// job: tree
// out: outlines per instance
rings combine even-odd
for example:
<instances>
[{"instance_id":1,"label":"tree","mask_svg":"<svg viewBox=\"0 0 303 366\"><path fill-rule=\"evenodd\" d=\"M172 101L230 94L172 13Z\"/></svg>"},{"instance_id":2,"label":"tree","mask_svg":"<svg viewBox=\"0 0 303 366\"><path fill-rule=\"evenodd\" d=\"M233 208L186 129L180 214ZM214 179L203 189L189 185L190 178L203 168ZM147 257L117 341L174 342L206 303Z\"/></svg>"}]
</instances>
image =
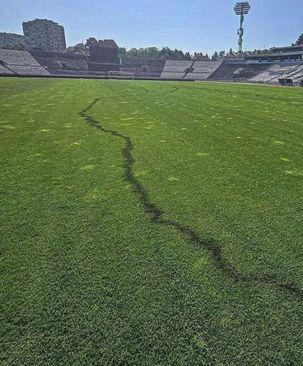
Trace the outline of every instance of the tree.
<instances>
[{"instance_id":1,"label":"tree","mask_svg":"<svg viewBox=\"0 0 303 366\"><path fill-rule=\"evenodd\" d=\"M219 56L217 51L215 51L211 58L212 61L214 61L218 60L218 56Z\"/></svg>"},{"instance_id":2,"label":"tree","mask_svg":"<svg viewBox=\"0 0 303 366\"><path fill-rule=\"evenodd\" d=\"M88 38L86 42L86 46L89 48L91 46L95 46L98 42L96 38L92 37Z\"/></svg>"},{"instance_id":3,"label":"tree","mask_svg":"<svg viewBox=\"0 0 303 366\"><path fill-rule=\"evenodd\" d=\"M297 41L296 40L296 45L303 45L303 32L299 37Z\"/></svg>"},{"instance_id":4,"label":"tree","mask_svg":"<svg viewBox=\"0 0 303 366\"><path fill-rule=\"evenodd\" d=\"M67 53L76 54L86 55L87 54L87 50L84 44L82 43L80 43L74 46L68 47L65 52Z\"/></svg>"},{"instance_id":5,"label":"tree","mask_svg":"<svg viewBox=\"0 0 303 366\"><path fill-rule=\"evenodd\" d=\"M157 47L149 47L145 49L146 57L149 58L157 58L159 51Z\"/></svg>"},{"instance_id":6,"label":"tree","mask_svg":"<svg viewBox=\"0 0 303 366\"><path fill-rule=\"evenodd\" d=\"M120 47L119 48L119 58L124 59L126 58L126 54L127 52L126 48Z\"/></svg>"},{"instance_id":7,"label":"tree","mask_svg":"<svg viewBox=\"0 0 303 366\"><path fill-rule=\"evenodd\" d=\"M134 48L131 48L131 49L127 51L126 56L127 57L131 57L129 58L134 57L138 57L138 49Z\"/></svg>"},{"instance_id":8,"label":"tree","mask_svg":"<svg viewBox=\"0 0 303 366\"><path fill-rule=\"evenodd\" d=\"M184 55L184 59L190 61L192 59L190 53L188 52L187 51Z\"/></svg>"},{"instance_id":9,"label":"tree","mask_svg":"<svg viewBox=\"0 0 303 366\"><path fill-rule=\"evenodd\" d=\"M124 48L119 48L119 57L124 59L127 58L144 58L161 59L168 60L166 59L175 60L191 60L191 56L189 52L184 53L182 50L175 49L173 50L168 47L163 47L161 50L156 47L148 47L146 48L134 48L127 50Z\"/></svg>"},{"instance_id":10,"label":"tree","mask_svg":"<svg viewBox=\"0 0 303 366\"><path fill-rule=\"evenodd\" d=\"M205 61L209 60L209 56L206 54L204 57L203 53L197 53L195 52L192 59L196 61Z\"/></svg>"}]
</instances>

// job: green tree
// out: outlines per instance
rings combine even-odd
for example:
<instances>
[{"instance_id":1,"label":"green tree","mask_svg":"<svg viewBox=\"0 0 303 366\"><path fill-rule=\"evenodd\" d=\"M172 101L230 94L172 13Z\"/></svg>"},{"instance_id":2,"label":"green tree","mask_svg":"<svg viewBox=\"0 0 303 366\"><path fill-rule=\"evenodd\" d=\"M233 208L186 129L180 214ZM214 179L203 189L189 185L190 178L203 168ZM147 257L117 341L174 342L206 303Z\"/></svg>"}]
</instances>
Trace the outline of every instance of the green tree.
<instances>
[{"instance_id":1,"label":"green tree","mask_svg":"<svg viewBox=\"0 0 303 366\"><path fill-rule=\"evenodd\" d=\"M119 48L119 58L124 59L126 58L127 51L126 48L120 47Z\"/></svg>"},{"instance_id":2,"label":"green tree","mask_svg":"<svg viewBox=\"0 0 303 366\"><path fill-rule=\"evenodd\" d=\"M303 32L299 37L297 41L296 40L296 45L303 45Z\"/></svg>"},{"instance_id":3,"label":"green tree","mask_svg":"<svg viewBox=\"0 0 303 366\"><path fill-rule=\"evenodd\" d=\"M158 58L159 51L157 47L149 47L147 48L146 49L146 56L149 58Z\"/></svg>"},{"instance_id":4,"label":"green tree","mask_svg":"<svg viewBox=\"0 0 303 366\"><path fill-rule=\"evenodd\" d=\"M190 61L192 58L189 52L186 52L184 55L184 59Z\"/></svg>"},{"instance_id":5,"label":"green tree","mask_svg":"<svg viewBox=\"0 0 303 366\"><path fill-rule=\"evenodd\" d=\"M218 60L218 56L219 56L217 51L215 51L211 58L212 61L214 61Z\"/></svg>"},{"instance_id":6,"label":"green tree","mask_svg":"<svg viewBox=\"0 0 303 366\"><path fill-rule=\"evenodd\" d=\"M206 54L204 57L203 53L197 53L195 52L193 56L193 60L198 61L205 61L209 60L209 56Z\"/></svg>"},{"instance_id":7,"label":"green tree","mask_svg":"<svg viewBox=\"0 0 303 366\"><path fill-rule=\"evenodd\" d=\"M139 53L137 49L135 48L131 48L131 49L127 51L126 56L129 58L134 57L138 57L138 53Z\"/></svg>"},{"instance_id":8,"label":"green tree","mask_svg":"<svg viewBox=\"0 0 303 366\"><path fill-rule=\"evenodd\" d=\"M83 43L79 43L74 46L68 47L65 52L67 53L76 54L86 55L87 54L87 50L85 45Z\"/></svg>"}]
</instances>

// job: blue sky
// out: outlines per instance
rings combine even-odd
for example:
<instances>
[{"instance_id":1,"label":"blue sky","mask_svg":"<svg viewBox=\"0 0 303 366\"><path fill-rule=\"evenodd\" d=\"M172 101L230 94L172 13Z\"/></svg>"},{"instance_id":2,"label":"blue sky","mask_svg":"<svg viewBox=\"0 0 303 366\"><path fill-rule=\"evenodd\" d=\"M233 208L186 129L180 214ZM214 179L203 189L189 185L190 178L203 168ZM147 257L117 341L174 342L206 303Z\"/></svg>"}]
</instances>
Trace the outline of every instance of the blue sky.
<instances>
[{"instance_id":1,"label":"blue sky","mask_svg":"<svg viewBox=\"0 0 303 366\"><path fill-rule=\"evenodd\" d=\"M92 35L98 38L114 38L119 45L127 48L152 46L178 48L184 51L210 53L216 50L227 50L231 47L237 48L236 32L238 25L238 19L233 13L234 0L1 0L0 25L0 31L22 33L22 21L33 19L38 17L51 19L65 26L67 45L77 44ZM246 30L244 49L250 49L290 44L297 39L299 34L303 32L303 0L250 0L252 9L245 23Z\"/></svg>"}]
</instances>

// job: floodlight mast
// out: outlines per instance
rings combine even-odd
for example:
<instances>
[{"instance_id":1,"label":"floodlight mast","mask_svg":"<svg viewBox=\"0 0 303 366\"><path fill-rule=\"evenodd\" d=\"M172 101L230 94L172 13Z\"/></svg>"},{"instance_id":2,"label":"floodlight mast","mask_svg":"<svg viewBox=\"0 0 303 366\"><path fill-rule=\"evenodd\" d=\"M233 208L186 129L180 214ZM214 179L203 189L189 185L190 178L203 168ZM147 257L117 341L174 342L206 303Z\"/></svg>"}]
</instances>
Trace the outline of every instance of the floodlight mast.
<instances>
[{"instance_id":1,"label":"floodlight mast","mask_svg":"<svg viewBox=\"0 0 303 366\"><path fill-rule=\"evenodd\" d=\"M248 14L250 10L250 4L247 2L239 2L235 5L234 9L235 13L240 16L240 28L239 28L237 33L239 37L238 40L238 44L239 48L238 49L239 53L242 53L243 49L243 44L244 26L243 28L244 20L244 15Z\"/></svg>"}]
</instances>

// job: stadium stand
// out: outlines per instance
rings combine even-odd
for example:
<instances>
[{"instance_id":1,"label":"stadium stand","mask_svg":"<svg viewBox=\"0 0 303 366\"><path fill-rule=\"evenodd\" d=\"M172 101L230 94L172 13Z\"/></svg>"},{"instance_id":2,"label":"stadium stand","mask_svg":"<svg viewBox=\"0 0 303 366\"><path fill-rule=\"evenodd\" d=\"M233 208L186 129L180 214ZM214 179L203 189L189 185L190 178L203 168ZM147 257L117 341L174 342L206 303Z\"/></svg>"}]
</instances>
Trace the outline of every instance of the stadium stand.
<instances>
[{"instance_id":1,"label":"stadium stand","mask_svg":"<svg viewBox=\"0 0 303 366\"><path fill-rule=\"evenodd\" d=\"M33 58L29 52L16 50L0 49L0 59L1 65L5 67L5 69L9 70L17 75L49 75L48 71L47 71ZM10 74L6 72L2 75L7 75ZM4 71L6 70L1 69L0 72Z\"/></svg>"},{"instance_id":2,"label":"stadium stand","mask_svg":"<svg viewBox=\"0 0 303 366\"><path fill-rule=\"evenodd\" d=\"M158 72L163 71L165 64L165 60L159 59L148 59L148 68L151 70L157 71Z\"/></svg>"},{"instance_id":3,"label":"stadium stand","mask_svg":"<svg viewBox=\"0 0 303 366\"><path fill-rule=\"evenodd\" d=\"M303 64L301 64L295 71L291 76L291 77L295 83L301 84L300 83L300 82L303 78Z\"/></svg>"},{"instance_id":4,"label":"stadium stand","mask_svg":"<svg viewBox=\"0 0 303 366\"><path fill-rule=\"evenodd\" d=\"M226 63L222 60L218 61L166 61L164 69L160 78L167 79L203 80L240 81L247 81L251 78L262 72L270 67L270 64L260 63L248 63L244 62L240 63Z\"/></svg>"},{"instance_id":5,"label":"stadium stand","mask_svg":"<svg viewBox=\"0 0 303 366\"><path fill-rule=\"evenodd\" d=\"M287 80L291 80L292 82L292 84L299 84L303 76L303 63L301 63L296 66L297 67L292 67L289 71L288 67L285 72L280 78L280 79L283 78ZM274 79L273 82L276 83L276 79Z\"/></svg>"},{"instance_id":6,"label":"stadium stand","mask_svg":"<svg viewBox=\"0 0 303 366\"><path fill-rule=\"evenodd\" d=\"M123 59L121 63L120 70L123 72L133 72L135 75L135 77L142 78L159 78L164 68L165 60L157 59L152 59L132 58L127 59Z\"/></svg>"},{"instance_id":7,"label":"stadium stand","mask_svg":"<svg viewBox=\"0 0 303 366\"><path fill-rule=\"evenodd\" d=\"M147 62L147 70L144 70L148 73L148 77L151 77L160 78L164 68L165 64L165 60L157 59L148 59Z\"/></svg>"},{"instance_id":8,"label":"stadium stand","mask_svg":"<svg viewBox=\"0 0 303 366\"><path fill-rule=\"evenodd\" d=\"M223 61L195 61L192 66L192 70L185 75L185 79L192 80L205 80L209 78L221 65Z\"/></svg>"},{"instance_id":9,"label":"stadium stand","mask_svg":"<svg viewBox=\"0 0 303 366\"><path fill-rule=\"evenodd\" d=\"M121 62L121 71L138 72L142 71L143 69L147 67L147 60L142 58L130 58L126 59L123 59Z\"/></svg>"},{"instance_id":10,"label":"stadium stand","mask_svg":"<svg viewBox=\"0 0 303 366\"><path fill-rule=\"evenodd\" d=\"M90 67L92 64L85 55L67 53L45 52L36 50L32 51L25 51L4 49L0 49L0 75L7 76L15 75L30 76L46 76L51 75L61 77L125 78L129 78L173 80L184 80L193 81L206 80L229 81L260 83L266 83L279 85L301 85L303 78L303 61L281 62L255 62L244 60L228 59L217 61L192 61L151 59L133 58L121 60L120 64L98 63L96 68Z\"/></svg>"},{"instance_id":11,"label":"stadium stand","mask_svg":"<svg viewBox=\"0 0 303 366\"><path fill-rule=\"evenodd\" d=\"M298 81L302 78L303 74L303 63L290 63L292 64L284 63L279 63L273 65L269 68L263 72L251 78L250 81L254 82L263 83L267 83L278 84L280 79L294 79Z\"/></svg>"},{"instance_id":12,"label":"stadium stand","mask_svg":"<svg viewBox=\"0 0 303 366\"><path fill-rule=\"evenodd\" d=\"M271 65L267 64L247 63L227 63L223 62L218 68L209 78L209 80L224 81L235 81L244 82L268 69Z\"/></svg>"},{"instance_id":13,"label":"stadium stand","mask_svg":"<svg viewBox=\"0 0 303 366\"><path fill-rule=\"evenodd\" d=\"M184 79L186 75L192 67L193 63L192 61L183 61L167 60L164 67L163 71L161 74L161 78L164 79Z\"/></svg>"},{"instance_id":14,"label":"stadium stand","mask_svg":"<svg viewBox=\"0 0 303 366\"><path fill-rule=\"evenodd\" d=\"M36 61L50 72L53 73L53 72L57 73L60 72L71 71L80 72L88 70L88 65L86 57L82 55L77 55L73 54L63 53L47 52L34 50L30 51L31 55L35 58Z\"/></svg>"},{"instance_id":15,"label":"stadium stand","mask_svg":"<svg viewBox=\"0 0 303 366\"><path fill-rule=\"evenodd\" d=\"M266 83L272 81L273 79L281 77L283 73L283 71L280 71L280 65L274 65L269 68L269 69L254 77L250 79L251 81L255 82L259 82Z\"/></svg>"},{"instance_id":16,"label":"stadium stand","mask_svg":"<svg viewBox=\"0 0 303 366\"><path fill-rule=\"evenodd\" d=\"M120 69L120 64L116 64L99 62L95 62L89 61L88 63L88 67L90 72L104 72L115 71L119 71Z\"/></svg>"},{"instance_id":17,"label":"stadium stand","mask_svg":"<svg viewBox=\"0 0 303 366\"><path fill-rule=\"evenodd\" d=\"M9 75L16 74L13 71L6 67L5 68L4 62L3 64L0 60L0 75Z\"/></svg>"}]
</instances>

